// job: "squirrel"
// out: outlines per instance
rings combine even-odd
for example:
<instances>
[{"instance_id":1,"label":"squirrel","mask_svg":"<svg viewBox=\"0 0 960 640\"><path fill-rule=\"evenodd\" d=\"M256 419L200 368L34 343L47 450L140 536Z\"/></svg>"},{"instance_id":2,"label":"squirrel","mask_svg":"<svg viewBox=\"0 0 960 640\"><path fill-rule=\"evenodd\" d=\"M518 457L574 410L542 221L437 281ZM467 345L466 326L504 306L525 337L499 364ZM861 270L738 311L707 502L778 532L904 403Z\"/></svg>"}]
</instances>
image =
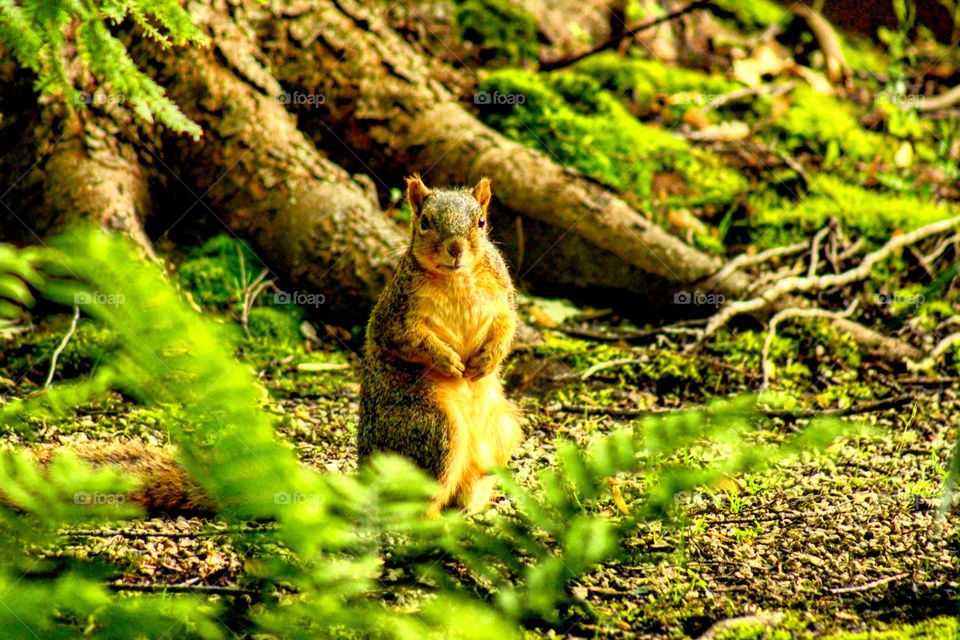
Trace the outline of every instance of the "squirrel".
<instances>
[{"instance_id":1,"label":"squirrel","mask_svg":"<svg viewBox=\"0 0 960 640\"><path fill-rule=\"evenodd\" d=\"M480 511L489 503L497 480L488 471L507 462L521 440L520 411L505 396L499 374L502 363L510 349L517 323L515 290L503 258L488 236L487 216L491 195L490 179L482 178L474 188L428 189L418 174L406 179L406 197L411 213L409 245L374 308L367 326L361 378L358 450L361 461L376 452L395 453L408 457L437 480L441 488L431 502L430 516L455 503L469 514Z\"/></svg>"},{"instance_id":2,"label":"squirrel","mask_svg":"<svg viewBox=\"0 0 960 640\"><path fill-rule=\"evenodd\" d=\"M360 420L357 434L361 460L376 452L392 452L407 456L439 481L440 490L431 503L430 516L456 501L466 512L478 512L490 501L496 479L487 472L506 463L521 439L520 412L505 396L499 376L501 364L509 351L516 326L515 291L502 256L488 237L487 212L491 197L490 181L484 178L472 189L428 189L418 175L407 179L406 196L412 210L409 246L374 309L368 324L361 377ZM139 488L125 498L152 513L214 514L217 508L175 460L172 450L137 442L94 442L65 446L90 465L115 468L139 480ZM61 446L40 446L31 452L41 467L47 467ZM0 505L12 506L0 487Z\"/></svg>"}]
</instances>

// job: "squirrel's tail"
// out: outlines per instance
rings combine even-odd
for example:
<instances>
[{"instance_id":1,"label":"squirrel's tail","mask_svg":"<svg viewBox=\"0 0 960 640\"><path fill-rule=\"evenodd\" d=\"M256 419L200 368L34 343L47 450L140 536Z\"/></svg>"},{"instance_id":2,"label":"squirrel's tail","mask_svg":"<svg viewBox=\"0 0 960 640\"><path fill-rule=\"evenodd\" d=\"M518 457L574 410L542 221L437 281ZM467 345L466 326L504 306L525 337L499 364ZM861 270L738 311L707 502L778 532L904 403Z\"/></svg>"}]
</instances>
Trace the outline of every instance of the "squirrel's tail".
<instances>
[{"instance_id":1,"label":"squirrel's tail","mask_svg":"<svg viewBox=\"0 0 960 640\"><path fill-rule=\"evenodd\" d=\"M133 442L123 443L91 442L59 446L41 446L31 450L40 466L47 466L58 452L67 450L95 467L107 467L115 469L138 480L138 488L127 495L126 499L141 506L149 513L173 513L185 515L212 515L216 510L214 503L191 479L166 448ZM0 503L6 503L2 487L0 487Z\"/></svg>"}]
</instances>

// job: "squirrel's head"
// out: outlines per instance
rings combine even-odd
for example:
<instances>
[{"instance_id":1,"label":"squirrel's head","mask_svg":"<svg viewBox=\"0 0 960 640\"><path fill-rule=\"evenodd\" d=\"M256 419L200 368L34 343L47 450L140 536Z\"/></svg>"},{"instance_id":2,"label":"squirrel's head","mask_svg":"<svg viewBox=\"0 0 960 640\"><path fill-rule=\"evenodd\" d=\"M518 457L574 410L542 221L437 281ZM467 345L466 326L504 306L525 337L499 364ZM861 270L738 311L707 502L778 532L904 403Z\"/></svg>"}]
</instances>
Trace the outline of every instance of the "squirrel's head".
<instances>
[{"instance_id":1,"label":"squirrel's head","mask_svg":"<svg viewBox=\"0 0 960 640\"><path fill-rule=\"evenodd\" d=\"M469 271L483 251L482 243L486 241L487 227L487 208L491 197L490 180L483 177L472 190L464 188L429 190L417 174L407 179L406 196L411 209L411 243L413 256L422 267L432 272L448 274L463 271Z\"/></svg>"}]
</instances>

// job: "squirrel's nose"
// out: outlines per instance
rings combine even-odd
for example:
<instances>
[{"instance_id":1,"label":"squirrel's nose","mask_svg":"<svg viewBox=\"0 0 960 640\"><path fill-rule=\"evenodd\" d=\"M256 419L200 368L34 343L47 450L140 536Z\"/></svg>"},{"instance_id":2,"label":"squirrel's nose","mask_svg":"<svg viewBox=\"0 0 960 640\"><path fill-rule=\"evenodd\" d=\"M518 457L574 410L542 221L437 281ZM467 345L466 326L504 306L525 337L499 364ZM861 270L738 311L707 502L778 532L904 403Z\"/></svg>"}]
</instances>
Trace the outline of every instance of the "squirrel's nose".
<instances>
[{"instance_id":1,"label":"squirrel's nose","mask_svg":"<svg viewBox=\"0 0 960 640\"><path fill-rule=\"evenodd\" d=\"M461 241L457 241L447 245L446 250L449 255L456 260L461 257L464 252L464 243Z\"/></svg>"}]
</instances>

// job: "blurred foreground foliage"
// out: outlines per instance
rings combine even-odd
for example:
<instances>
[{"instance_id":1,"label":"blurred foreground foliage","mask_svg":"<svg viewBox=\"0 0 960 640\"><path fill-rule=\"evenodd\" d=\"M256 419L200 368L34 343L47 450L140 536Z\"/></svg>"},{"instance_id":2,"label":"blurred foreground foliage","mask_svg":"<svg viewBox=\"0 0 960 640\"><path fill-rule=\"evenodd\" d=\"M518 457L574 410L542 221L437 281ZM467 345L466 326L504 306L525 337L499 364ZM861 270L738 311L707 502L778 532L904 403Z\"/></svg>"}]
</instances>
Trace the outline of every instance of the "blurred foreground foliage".
<instances>
[{"instance_id":1,"label":"blurred foreground foliage","mask_svg":"<svg viewBox=\"0 0 960 640\"><path fill-rule=\"evenodd\" d=\"M96 231L74 230L40 253L3 248L0 285L8 318L32 300L31 289L53 303L80 304L86 321L107 327L116 338L93 373L0 406L5 430L30 430L36 417L64 416L114 389L157 412L185 469L218 505L218 517L226 523L272 522L271 528L232 534L258 553L238 585L255 594L244 606L236 596L214 599L199 594L118 596L109 589L112 567L70 556L63 538L69 529L141 516L125 501L88 499L124 495L133 482L109 468L94 469L67 453L58 454L47 470L40 470L29 453L7 449L0 460L0 485L5 506L0 508L0 583L5 593L0 614L1 637L162 637L173 629L182 637L223 638L235 633L279 637L515 637L520 624L551 627L593 614L570 586L580 576L621 557L624 542L646 521L670 522L676 495L832 442L841 429L835 422L816 422L779 445L758 444L754 436L762 424L749 400L721 401L699 410L643 418L629 428L598 437L583 449L571 442L558 443L558 467L539 472L533 490L522 485L502 470L503 489L516 513L468 519L455 512L435 520L422 517L434 483L402 459L383 456L354 476L316 472L300 464L291 448L278 438L262 392L249 370L229 353L223 327L200 315L165 278L157 265L143 263L127 241ZM641 477L643 490L625 497L616 489L618 476ZM710 449L709 463L692 463L685 451ZM415 581L397 580L397 566L414 571Z\"/></svg>"}]
</instances>

